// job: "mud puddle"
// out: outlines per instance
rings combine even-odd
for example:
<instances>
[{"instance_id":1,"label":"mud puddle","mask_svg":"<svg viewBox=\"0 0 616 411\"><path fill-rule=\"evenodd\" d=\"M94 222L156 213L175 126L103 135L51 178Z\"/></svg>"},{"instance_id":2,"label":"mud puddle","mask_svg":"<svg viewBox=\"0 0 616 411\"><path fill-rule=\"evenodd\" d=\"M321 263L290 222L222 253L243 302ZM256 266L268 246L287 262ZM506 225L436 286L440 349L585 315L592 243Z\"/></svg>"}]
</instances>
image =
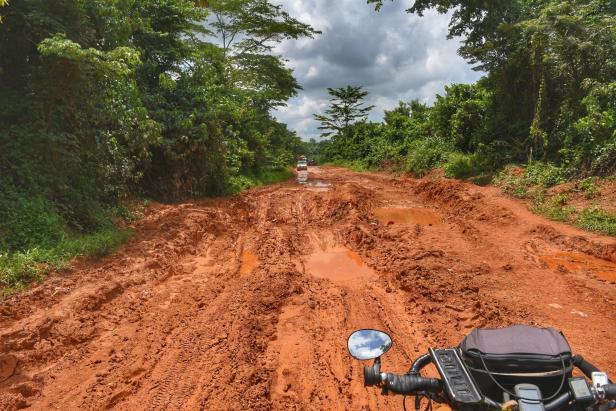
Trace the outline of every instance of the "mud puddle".
<instances>
[{"instance_id":1,"label":"mud puddle","mask_svg":"<svg viewBox=\"0 0 616 411\"><path fill-rule=\"evenodd\" d=\"M310 180L308 176L308 172L301 171L303 172L298 172L297 176L297 180L298 184L309 187L315 191L328 191L332 184L323 180L319 179Z\"/></svg>"},{"instance_id":2,"label":"mud puddle","mask_svg":"<svg viewBox=\"0 0 616 411\"><path fill-rule=\"evenodd\" d=\"M431 210L424 208L400 208L384 207L375 209L373 213L376 219L383 224L413 224L429 226L439 225L443 223L441 217Z\"/></svg>"},{"instance_id":3,"label":"mud puddle","mask_svg":"<svg viewBox=\"0 0 616 411\"><path fill-rule=\"evenodd\" d=\"M306 184L308 187L314 191L324 192L328 191L331 187L331 183L326 182L322 180L309 180Z\"/></svg>"},{"instance_id":4,"label":"mud puddle","mask_svg":"<svg viewBox=\"0 0 616 411\"><path fill-rule=\"evenodd\" d=\"M357 253L344 247L336 247L325 251L319 251L309 256L306 263L307 272L312 275L319 278L325 278L338 283L348 283L354 280L369 279L375 275L374 271L366 265Z\"/></svg>"},{"instance_id":5,"label":"mud puddle","mask_svg":"<svg viewBox=\"0 0 616 411\"><path fill-rule=\"evenodd\" d=\"M248 249L244 249L241 256L241 260L240 275L243 276L249 276L252 272L259 264L259 259L253 251Z\"/></svg>"},{"instance_id":6,"label":"mud puddle","mask_svg":"<svg viewBox=\"0 0 616 411\"><path fill-rule=\"evenodd\" d=\"M589 272L603 280L611 282L616 282L616 263L604 260L578 252L557 252L553 254L541 256L540 260L546 264L550 268L554 270L582 271Z\"/></svg>"}]
</instances>

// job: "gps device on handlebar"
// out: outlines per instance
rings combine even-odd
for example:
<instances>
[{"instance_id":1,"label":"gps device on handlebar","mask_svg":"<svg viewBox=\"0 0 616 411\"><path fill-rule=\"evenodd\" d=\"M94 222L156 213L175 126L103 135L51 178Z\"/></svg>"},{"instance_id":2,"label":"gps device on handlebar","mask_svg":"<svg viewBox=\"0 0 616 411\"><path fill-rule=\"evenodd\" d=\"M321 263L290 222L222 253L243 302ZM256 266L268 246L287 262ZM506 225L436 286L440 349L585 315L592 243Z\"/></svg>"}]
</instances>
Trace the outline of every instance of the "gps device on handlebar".
<instances>
[{"instance_id":1,"label":"gps device on handlebar","mask_svg":"<svg viewBox=\"0 0 616 411\"><path fill-rule=\"evenodd\" d=\"M364 368L364 386L380 386L385 394L390 393L416 396L415 406L418 411L421 405L421 398L427 398L430 402L445 403L457 410L513 409L520 411L553 411L586 410L607 411L616 408L616 385L612 384L606 373L602 372L579 356L572 356L569 346L563 335L555 330L521 326L516 326L498 330L474 330L457 348L439 349L430 349L428 353L418 358L406 374L400 375L382 372L380 357L392 347L392 338L385 333L374 330L360 330L351 335L348 342L349 352L354 357L362 360L375 359L373 366ZM421 377L421 371L429 364L434 364L440 375L440 379ZM591 385L584 377L572 377L572 370L575 366L593 381Z\"/></svg>"},{"instance_id":2,"label":"gps device on handlebar","mask_svg":"<svg viewBox=\"0 0 616 411\"><path fill-rule=\"evenodd\" d=\"M518 398L518 407L520 411L543 411L545 410L544 406L542 402L542 394L540 390L536 385L530 384L519 384L514 387L515 396Z\"/></svg>"}]
</instances>

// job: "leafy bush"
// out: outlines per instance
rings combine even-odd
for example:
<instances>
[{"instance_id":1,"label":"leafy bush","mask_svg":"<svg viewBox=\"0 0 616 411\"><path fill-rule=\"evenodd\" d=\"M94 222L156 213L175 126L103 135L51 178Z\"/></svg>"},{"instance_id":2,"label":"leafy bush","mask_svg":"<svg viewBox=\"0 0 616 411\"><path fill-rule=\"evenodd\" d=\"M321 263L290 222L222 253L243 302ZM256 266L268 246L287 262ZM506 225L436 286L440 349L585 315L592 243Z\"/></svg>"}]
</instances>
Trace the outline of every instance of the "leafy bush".
<instances>
[{"instance_id":1,"label":"leafy bush","mask_svg":"<svg viewBox=\"0 0 616 411\"><path fill-rule=\"evenodd\" d=\"M543 190L539 190L535 195L534 202L534 208L536 212L556 221L569 221L575 210L570 207L565 207L569 199L567 194L559 194L548 199L545 198L545 193Z\"/></svg>"},{"instance_id":2,"label":"leafy bush","mask_svg":"<svg viewBox=\"0 0 616 411\"><path fill-rule=\"evenodd\" d=\"M547 188L566 182L568 178L567 171L562 168L550 163L534 162L527 166L524 175L524 180L526 184L535 184Z\"/></svg>"},{"instance_id":3,"label":"leafy bush","mask_svg":"<svg viewBox=\"0 0 616 411\"><path fill-rule=\"evenodd\" d=\"M228 194L237 194L249 189L257 186L258 184L254 179L244 175L240 175L238 176L234 176L229 179Z\"/></svg>"},{"instance_id":4,"label":"leafy bush","mask_svg":"<svg viewBox=\"0 0 616 411\"><path fill-rule=\"evenodd\" d=\"M585 192L585 196L587 199L591 199L595 197L598 193L598 189L594 183L592 178L586 178L586 179L579 181L576 185L577 189L581 190Z\"/></svg>"},{"instance_id":5,"label":"leafy bush","mask_svg":"<svg viewBox=\"0 0 616 411\"><path fill-rule=\"evenodd\" d=\"M509 165L494 176L493 183L507 193L518 198L527 198L529 194L529 188L526 184L524 178L524 170L518 166Z\"/></svg>"},{"instance_id":6,"label":"leafy bush","mask_svg":"<svg viewBox=\"0 0 616 411\"><path fill-rule=\"evenodd\" d=\"M264 169L259 171L256 178L260 185L266 185L280 182L288 180L293 178L294 174L289 169L285 168L283 169Z\"/></svg>"},{"instance_id":7,"label":"leafy bush","mask_svg":"<svg viewBox=\"0 0 616 411\"><path fill-rule=\"evenodd\" d=\"M596 206L585 209L580 213L576 222L578 226L588 230L594 231L614 236L616 236L616 215L603 210Z\"/></svg>"},{"instance_id":8,"label":"leafy bush","mask_svg":"<svg viewBox=\"0 0 616 411\"><path fill-rule=\"evenodd\" d=\"M604 146L597 150L596 156L592 162L591 167L591 173L594 175L605 176L610 175L616 173L616 141Z\"/></svg>"},{"instance_id":9,"label":"leafy bush","mask_svg":"<svg viewBox=\"0 0 616 411\"><path fill-rule=\"evenodd\" d=\"M233 195L241 193L243 191L256 187L285 181L290 179L295 175L288 169L265 169L251 175L241 175L230 177L229 186L227 193Z\"/></svg>"},{"instance_id":10,"label":"leafy bush","mask_svg":"<svg viewBox=\"0 0 616 411\"><path fill-rule=\"evenodd\" d=\"M111 228L95 234L71 238L65 237L55 246L47 248L41 247L31 248L25 251L11 252L0 252L0 285L4 288L4 292L23 287L29 283L38 279L51 270L64 268L75 256L102 256L110 252L126 241L133 233L129 230L123 230Z\"/></svg>"},{"instance_id":11,"label":"leafy bush","mask_svg":"<svg viewBox=\"0 0 616 411\"><path fill-rule=\"evenodd\" d=\"M324 164L329 165L342 167L347 168L353 171L358 172L362 172L369 171L370 168L366 162L362 160L337 160Z\"/></svg>"},{"instance_id":12,"label":"leafy bush","mask_svg":"<svg viewBox=\"0 0 616 411\"><path fill-rule=\"evenodd\" d=\"M406 171L418 176L423 176L433 169L441 165L443 161L447 158L448 153L452 151L451 144L442 139L430 138L429 139L415 140L410 144L406 161Z\"/></svg>"},{"instance_id":13,"label":"leafy bush","mask_svg":"<svg viewBox=\"0 0 616 411\"><path fill-rule=\"evenodd\" d=\"M444 165L445 175L450 178L466 179L477 175L481 173L481 167L478 161L476 154L466 154L457 152L453 152L448 155L446 163Z\"/></svg>"},{"instance_id":14,"label":"leafy bush","mask_svg":"<svg viewBox=\"0 0 616 411\"><path fill-rule=\"evenodd\" d=\"M1 185L0 190L4 195L0 202L0 249L15 251L22 250L37 246L48 247L55 245L60 241L65 231L63 221L47 200L42 197L30 197L7 185Z\"/></svg>"}]
</instances>

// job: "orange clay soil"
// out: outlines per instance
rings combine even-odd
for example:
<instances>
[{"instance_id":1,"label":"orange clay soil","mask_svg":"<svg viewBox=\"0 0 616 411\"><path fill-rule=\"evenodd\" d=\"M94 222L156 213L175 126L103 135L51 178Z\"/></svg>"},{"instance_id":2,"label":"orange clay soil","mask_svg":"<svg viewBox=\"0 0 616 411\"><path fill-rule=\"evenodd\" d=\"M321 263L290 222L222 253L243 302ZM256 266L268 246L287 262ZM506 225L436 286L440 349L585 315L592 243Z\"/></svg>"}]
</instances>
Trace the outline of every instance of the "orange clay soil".
<instances>
[{"instance_id":1,"label":"orange clay soil","mask_svg":"<svg viewBox=\"0 0 616 411\"><path fill-rule=\"evenodd\" d=\"M616 376L616 286L612 274L616 266L616 241L533 216L522 202L504 197L496 188L483 188L456 181L406 178L380 174L359 174L341 169L311 169L309 178L319 185L290 182L252 190L238 197L169 206L156 204L136 227L136 236L125 248L99 261L76 261L71 269L55 274L27 292L0 303L0 408L65 409L180 410L401 409L401 397L382 397L377 389L363 388L362 364L347 355L346 339L355 328L371 327L385 330L394 337L394 347L383 359L383 370L404 373L413 359L432 346L454 346L474 327L498 327L520 322L562 329L576 351Z\"/></svg>"}]
</instances>

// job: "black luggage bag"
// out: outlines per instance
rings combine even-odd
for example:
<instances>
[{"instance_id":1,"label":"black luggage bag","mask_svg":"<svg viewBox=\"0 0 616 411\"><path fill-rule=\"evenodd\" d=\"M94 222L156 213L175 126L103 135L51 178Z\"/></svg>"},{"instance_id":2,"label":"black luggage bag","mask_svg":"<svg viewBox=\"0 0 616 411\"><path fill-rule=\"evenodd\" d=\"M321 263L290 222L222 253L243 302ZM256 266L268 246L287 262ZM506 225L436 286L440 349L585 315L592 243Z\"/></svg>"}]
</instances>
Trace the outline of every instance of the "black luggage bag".
<instances>
[{"instance_id":1,"label":"black luggage bag","mask_svg":"<svg viewBox=\"0 0 616 411\"><path fill-rule=\"evenodd\" d=\"M539 328L528 326L512 326L504 329L475 329L463 340L459 347L464 362L483 394L496 401L503 401L503 389L512 393L516 384L525 383L537 385L540 389L545 400L564 392L567 387L567 380L572 374L573 365L571 349L565 337L553 328Z\"/></svg>"}]
</instances>

